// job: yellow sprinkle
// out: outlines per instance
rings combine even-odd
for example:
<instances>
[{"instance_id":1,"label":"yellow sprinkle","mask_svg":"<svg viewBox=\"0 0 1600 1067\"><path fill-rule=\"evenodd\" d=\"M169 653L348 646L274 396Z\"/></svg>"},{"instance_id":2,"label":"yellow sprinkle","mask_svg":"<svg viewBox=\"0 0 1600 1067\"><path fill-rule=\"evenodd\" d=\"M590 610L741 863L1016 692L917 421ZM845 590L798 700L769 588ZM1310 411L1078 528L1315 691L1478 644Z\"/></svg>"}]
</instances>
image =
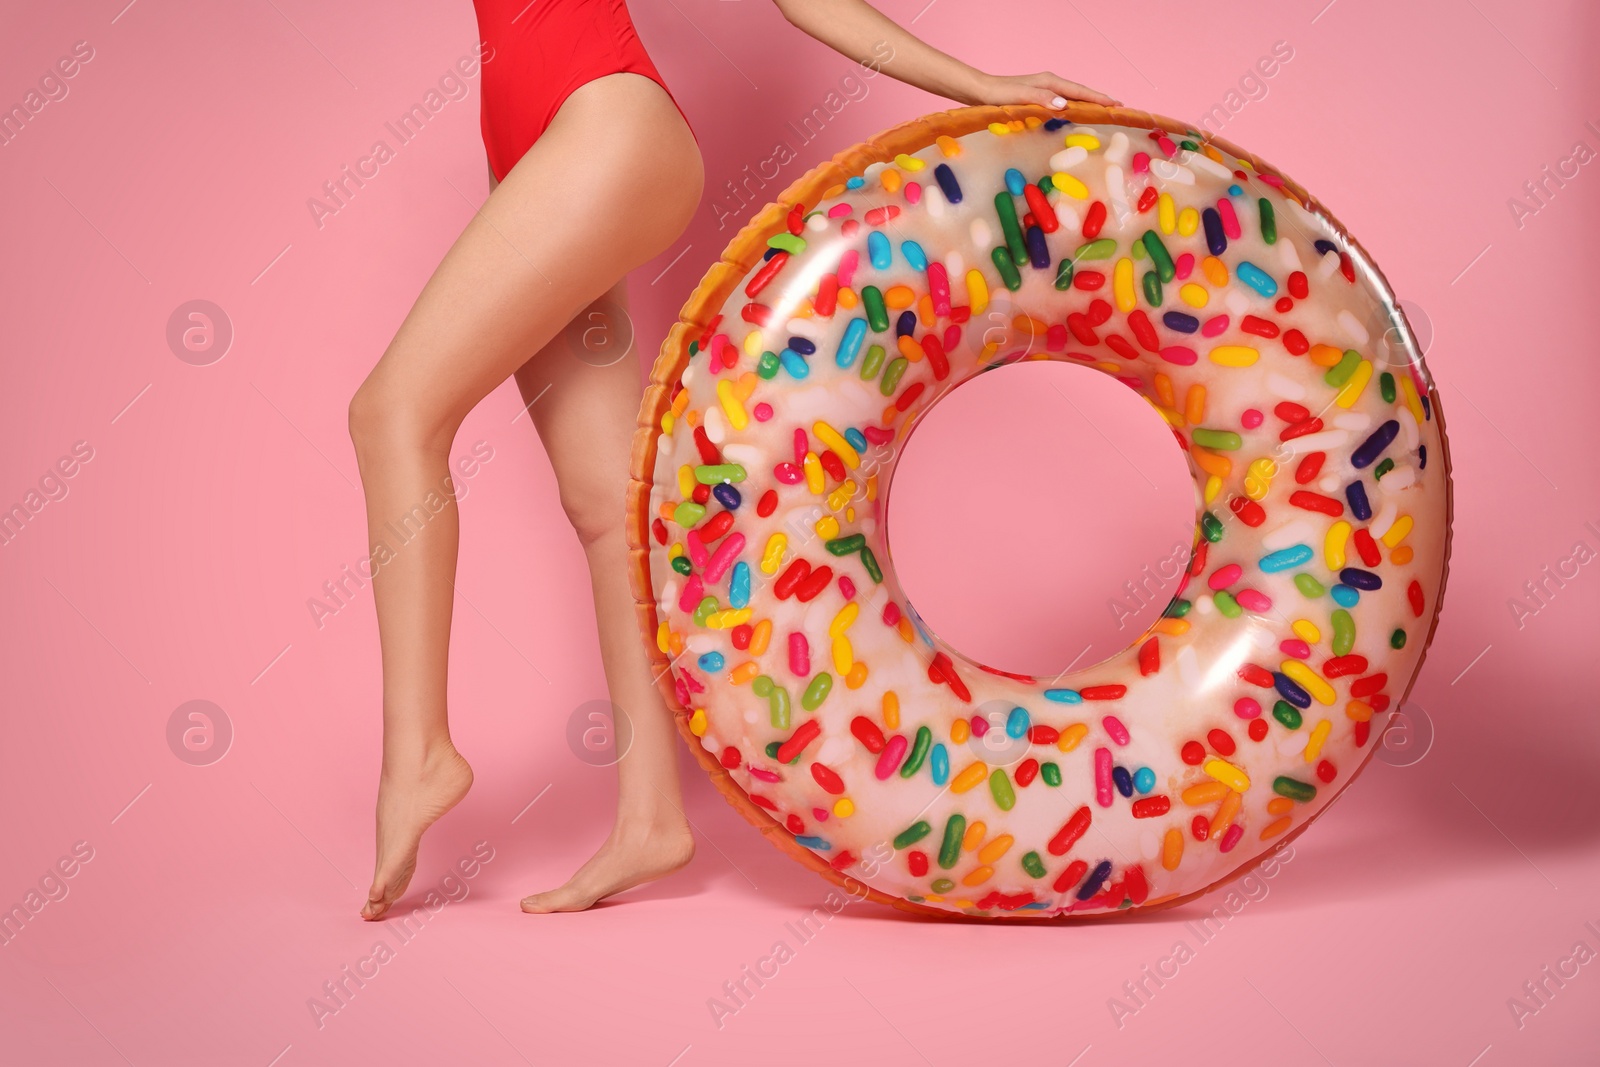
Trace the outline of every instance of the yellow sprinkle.
<instances>
[{"instance_id":1,"label":"yellow sprinkle","mask_svg":"<svg viewBox=\"0 0 1600 1067\"><path fill-rule=\"evenodd\" d=\"M1424 420L1424 413L1416 387L1409 373L1403 371L1399 376L1403 399L1414 418L1420 425Z\"/></svg>"},{"instance_id":2,"label":"yellow sprinkle","mask_svg":"<svg viewBox=\"0 0 1600 1067\"><path fill-rule=\"evenodd\" d=\"M844 633L854 622L859 614L859 604L853 600L848 602L833 618L828 628L829 637L837 637Z\"/></svg>"},{"instance_id":3,"label":"yellow sprinkle","mask_svg":"<svg viewBox=\"0 0 1600 1067\"><path fill-rule=\"evenodd\" d=\"M974 762L962 770L951 782L952 791L959 794L968 791L987 778L988 768L983 762Z\"/></svg>"},{"instance_id":4,"label":"yellow sprinkle","mask_svg":"<svg viewBox=\"0 0 1600 1067\"><path fill-rule=\"evenodd\" d=\"M1297 619L1291 625L1292 631L1302 640L1310 644L1316 644L1320 639L1320 630L1314 623L1305 619Z\"/></svg>"},{"instance_id":5,"label":"yellow sprinkle","mask_svg":"<svg viewBox=\"0 0 1600 1067\"><path fill-rule=\"evenodd\" d=\"M1200 213L1192 207L1186 207L1179 214L1177 222L1178 235L1187 237L1193 235L1198 229L1201 219Z\"/></svg>"},{"instance_id":6,"label":"yellow sprinkle","mask_svg":"<svg viewBox=\"0 0 1600 1067\"><path fill-rule=\"evenodd\" d=\"M656 641L658 650L664 653L669 649L671 629L666 622L662 621L658 627Z\"/></svg>"},{"instance_id":7,"label":"yellow sprinkle","mask_svg":"<svg viewBox=\"0 0 1600 1067\"><path fill-rule=\"evenodd\" d=\"M1332 705L1336 698L1333 687L1310 667L1300 660L1291 659L1282 662L1280 669L1282 673L1307 690L1313 698L1323 705Z\"/></svg>"},{"instance_id":8,"label":"yellow sprinkle","mask_svg":"<svg viewBox=\"0 0 1600 1067\"><path fill-rule=\"evenodd\" d=\"M830 515L825 515L815 523L814 528L818 536L826 540L830 540L838 536L841 528L837 519Z\"/></svg>"},{"instance_id":9,"label":"yellow sprinkle","mask_svg":"<svg viewBox=\"0 0 1600 1067\"><path fill-rule=\"evenodd\" d=\"M858 488L853 480L847 480L829 494L827 498L829 508L836 511L845 506L853 496ZM847 512L846 521L854 521L854 515Z\"/></svg>"},{"instance_id":10,"label":"yellow sprinkle","mask_svg":"<svg viewBox=\"0 0 1600 1067\"><path fill-rule=\"evenodd\" d=\"M1001 122L990 122L987 128L990 133L998 136L1005 135L1011 132L1009 124Z\"/></svg>"},{"instance_id":11,"label":"yellow sprinkle","mask_svg":"<svg viewBox=\"0 0 1600 1067\"><path fill-rule=\"evenodd\" d=\"M758 330L754 330L745 336L742 342L742 348L747 356L759 357L764 348L762 333Z\"/></svg>"},{"instance_id":12,"label":"yellow sprinkle","mask_svg":"<svg viewBox=\"0 0 1600 1067\"><path fill-rule=\"evenodd\" d=\"M1351 377L1341 389L1335 398L1335 402L1338 406L1348 409L1356 402L1373 376L1373 363L1368 360L1362 360Z\"/></svg>"},{"instance_id":13,"label":"yellow sprinkle","mask_svg":"<svg viewBox=\"0 0 1600 1067\"><path fill-rule=\"evenodd\" d=\"M1088 726L1083 723L1074 723L1062 730L1057 742L1058 751L1066 752L1072 751L1087 736Z\"/></svg>"},{"instance_id":14,"label":"yellow sprinkle","mask_svg":"<svg viewBox=\"0 0 1600 1067\"><path fill-rule=\"evenodd\" d=\"M1239 793L1247 791L1250 787L1250 779L1241 769L1222 759L1213 757L1205 762L1202 769L1206 774Z\"/></svg>"},{"instance_id":15,"label":"yellow sprinkle","mask_svg":"<svg viewBox=\"0 0 1600 1067\"><path fill-rule=\"evenodd\" d=\"M1219 494L1223 484L1222 478L1213 475L1208 477L1204 491L1204 497L1205 503L1209 504L1213 502Z\"/></svg>"},{"instance_id":16,"label":"yellow sprinkle","mask_svg":"<svg viewBox=\"0 0 1600 1067\"><path fill-rule=\"evenodd\" d=\"M1259 358L1259 353L1257 349L1245 346L1229 345L1223 345L1212 348L1208 354L1208 358L1214 363L1224 366L1237 368L1252 366Z\"/></svg>"},{"instance_id":17,"label":"yellow sprinkle","mask_svg":"<svg viewBox=\"0 0 1600 1067\"><path fill-rule=\"evenodd\" d=\"M1129 257L1120 257L1114 268L1113 285L1114 299L1119 310L1126 313L1135 309L1137 305L1137 298L1134 282L1134 265Z\"/></svg>"},{"instance_id":18,"label":"yellow sprinkle","mask_svg":"<svg viewBox=\"0 0 1600 1067\"><path fill-rule=\"evenodd\" d=\"M1338 520L1330 526L1325 537L1324 551L1326 564L1331 571L1339 571L1346 566L1346 551L1347 543L1352 531L1351 524L1343 520Z\"/></svg>"},{"instance_id":19,"label":"yellow sprinkle","mask_svg":"<svg viewBox=\"0 0 1600 1067\"><path fill-rule=\"evenodd\" d=\"M992 865L1006 854L1014 842L1012 835L1002 834L985 845L979 850L978 857L981 863L988 865Z\"/></svg>"},{"instance_id":20,"label":"yellow sprinkle","mask_svg":"<svg viewBox=\"0 0 1600 1067\"><path fill-rule=\"evenodd\" d=\"M1175 207L1174 202L1170 194L1162 192L1158 200L1158 223L1163 234L1172 234L1176 227Z\"/></svg>"},{"instance_id":21,"label":"yellow sprinkle","mask_svg":"<svg viewBox=\"0 0 1600 1067\"><path fill-rule=\"evenodd\" d=\"M1081 180L1070 174L1063 172L1056 172L1051 175L1052 185L1066 195L1078 200L1086 200L1090 197L1088 188Z\"/></svg>"},{"instance_id":22,"label":"yellow sprinkle","mask_svg":"<svg viewBox=\"0 0 1600 1067\"><path fill-rule=\"evenodd\" d=\"M803 458L803 468L805 480L807 487L813 494L821 495L825 490L824 472L816 453L808 451Z\"/></svg>"},{"instance_id":23,"label":"yellow sprinkle","mask_svg":"<svg viewBox=\"0 0 1600 1067\"><path fill-rule=\"evenodd\" d=\"M706 617L706 625L714 630L730 630L737 626L750 621L750 617L753 612L748 608L728 608L722 611L714 611Z\"/></svg>"},{"instance_id":24,"label":"yellow sprinkle","mask_svg":"<svg viewBox=\"0 0 1600 1067\"><path fill-rule=\"evenodd\" d=\"M767 649L772 630L771 620L763 619L754 626L748 651L754 656L762 655Z\"/></svg>"},{"instance_id":25,"label":"yellow sprinkle","mask_svg":"<svg viewBox=\"0 0 1600 1067\"><path fill-rule=\"evenodd\" d=\"M968 301L972 314L979 314L986 308L988 301L988 288L983 274L975 268L971 268L966 275L966 284L968 292Z\"/></svg>"},{"instance_id":26,"label":"yellow sprinkle","mask_svg":"<svg viewBox=\"0 0 1600 1067\"><path fill-rule=\"evenodd\" d=\"M1186 304L1197 309L1206 307L1209 301L1209 292L1205 287L1191 282L1183 285L1179 291L1179 297Z\"/></svg>"},{"instance_id":27,"label":"yellow sprinkle","mask_svg":"<svg viewBox=\"0 0 1600 1067\"><path fill-rule=\"evenodd\" d=\"M690 717L689 726L691 733L695 736L699 737L704 735L708 725L706 715L704 709L695 709Z\"/></svg>"},{"instance_id":28,"label":"yellow sprinkle","mask_svg":"<svg viewBox=\"0 0 1600 1067\"><path fill-rule=\"evenodd\" d=\"M903 153L896 156L894 161L897 166L909 171L919 171L925 167L925 163L921 160Z\"/></svg>"},{"instance_id":29,"label":"yellow sprinkle","mask_svg":"<svg viewBox=\"0 0 1600 1067\"><path fill-rule=\"evenodd\" d=\"M855 806L852 800L842 797L835 802L832 809L834 816L842 818L847 818L855 813Z\"/></svg>"},{"instance_id":30,"label":"yellow sprinkle","mask_svg":"<svg viewBox=\"0 0 1600 1067\"><path fill-rule=\"evenodd\" d=\"M1100 148L1100 141L1095 135L1084 133L1072 133L1066 135L1064 139L1064 147L1082 147L1090 151Z\"/></svg>"},{"instance_id":31,"label":"yellow sprinkle","mask_svg":"<svg viewBox=\"0 0 1600 1067\"><path fill-rule=\"evenodd\" d=\"M836 673L841 676L848 675L855 663L852 645L847 636L839 635L833 639L831 647L832 662Z\"/></svg>"},{"instance_id":32,"label":"yellow sprinkle","mask_svg":"<svg viewBox=\"0 0 1600 1067\"><path fill-rule=\"evenodd\" d=\"M1248 468L1244 482L1244 492L1249 499L1258 501L1264 499L1277 472L1276 464L1270 457L1261 457L1251 463Z\"/></svg>"},{"instance_id":33,"label":"yellow sprinkle","mask_svg":"<svg viewBox=\"0 0 1600 1067\"><path fill-rule=\"evenodd\" d=\"M1395 521L1390 528L1380 539L1385 546L1394 549L1403 541L1413 528L1414 522L1410 515L1402 514Z\"/></svg>"},{"instance_id":34,"label":"yellow sprinkle","mask_svg":"<svg viewBox=\"0 0 1600 1067\"><path fill-rule=\"evenodd\" d=\"M679 467L677 475L679 495L686 499L690 497L697 485L692 466L685 463Z\"/></svg>"},{"instance_id":35,"label":"yellow sprinkle","mask_svg":"<svg viewBox=\"0 0 1600 1067\"><path fill-rule=\"evenodd\" d=\"M776 574L781 563L786 547L787 539L785 534L778 532L771 535L765 545L759 568L764 574L771 575Z\"/></svg>"},{"instance_id":36,"label":"yellow sprinkle","mask_svg":"<svg viewBox=\"0 0 1600 1067\"><path fill-rule=\"evenodd\" d=\"M1332 725L1329 719L1321 719L1313 730L1307 743L1304 754L1305 763L1313 763L1319 755L1322 747L1331 731Z\"/></svg>"},{"instance_id":37,"label":"yellow sprinkle","mask_svg":"<svg viewBox=\"0 0 1600 1067\"><path fill-rule=\"evenodd\" d=\"M734 392L733 383L724 378L718 381L716 389L718 400L732 427L736 430L741 430L745 428L748 422L748 417L743 405L736 396Z\"/></svg>"}]
</instances>

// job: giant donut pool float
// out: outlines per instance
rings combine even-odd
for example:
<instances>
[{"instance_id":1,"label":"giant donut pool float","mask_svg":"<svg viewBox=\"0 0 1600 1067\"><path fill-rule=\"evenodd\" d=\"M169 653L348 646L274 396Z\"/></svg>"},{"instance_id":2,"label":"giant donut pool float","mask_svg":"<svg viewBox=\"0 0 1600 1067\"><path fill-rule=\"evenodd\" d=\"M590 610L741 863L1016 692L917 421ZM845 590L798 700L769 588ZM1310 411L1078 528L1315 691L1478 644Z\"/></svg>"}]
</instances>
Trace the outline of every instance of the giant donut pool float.
<instances>
[{"instance_id":1,"label":"giant donut pool float","mask_svg":"<svg viewBox=\"0 0 1600 1067\"><path fill-rule=\"evenodd\" d=\"M723 794L777 845L858 895L919 913L1004 918L1104 915L1183 901L1243 871L1306 827L1367 763L1419 670L1437 618L1448 556L1451 486L1440 409L1411 332L1380 272L1337 222L1294 182L1228 143L1143 112L1073 104L1065 113L1027 107L959 109L898 126L803 175L738 234L689 299L656 360L636 436L628 505L632 579L655 670L684 736ZM883 518L897 444L939 399L978 373L1022 359L1059 359L1102 370L1141 394L1169 427L1193 474L1197 507L1193 553L1176 596L1152 629L1110 660L1049 680L1006 673L972 661L925 629L897 584Z\"/></svg>"}]
</instances>

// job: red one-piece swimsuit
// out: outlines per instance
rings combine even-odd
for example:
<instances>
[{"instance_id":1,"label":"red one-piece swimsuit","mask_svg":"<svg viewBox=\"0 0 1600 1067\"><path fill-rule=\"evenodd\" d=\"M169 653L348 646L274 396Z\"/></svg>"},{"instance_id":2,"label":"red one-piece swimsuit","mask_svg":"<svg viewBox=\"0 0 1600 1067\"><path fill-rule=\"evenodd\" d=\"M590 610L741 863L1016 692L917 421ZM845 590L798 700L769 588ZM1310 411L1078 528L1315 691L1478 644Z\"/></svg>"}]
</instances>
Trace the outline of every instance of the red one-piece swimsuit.
<instances>
[{"instance_id":1,"label":"red one-piece swimsuit","mask_svg":"<svg viewBox=\"0 0 1600 1067\"><path fill-rule=\"evenodd\" d=\"M473 0L483 48L481 127L490 167L500 181L547 128L564 101L575 90L595 78L626 71L650 78L671 95L635 31L624 0Z\"/></svg>"}]
</instances>

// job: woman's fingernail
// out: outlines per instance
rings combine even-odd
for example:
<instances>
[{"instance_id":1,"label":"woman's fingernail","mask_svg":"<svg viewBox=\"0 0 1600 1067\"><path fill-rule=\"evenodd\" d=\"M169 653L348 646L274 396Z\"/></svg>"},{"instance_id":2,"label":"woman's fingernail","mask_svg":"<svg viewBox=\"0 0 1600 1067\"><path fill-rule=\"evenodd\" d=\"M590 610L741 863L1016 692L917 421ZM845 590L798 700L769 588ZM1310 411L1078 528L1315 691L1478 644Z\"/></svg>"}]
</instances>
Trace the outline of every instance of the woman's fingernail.
<instances>
[{"instance_id":1,"label":"woman's fingernail","mask_svg":"<svg viewBox=\"0 0 1600 1067\"><path fill-rule=\"evenodd\" d=\"M1067 98L1063 96L1052 96L1050 99L1050 107L1067 107Z\"/></svg>"}]
</instances>

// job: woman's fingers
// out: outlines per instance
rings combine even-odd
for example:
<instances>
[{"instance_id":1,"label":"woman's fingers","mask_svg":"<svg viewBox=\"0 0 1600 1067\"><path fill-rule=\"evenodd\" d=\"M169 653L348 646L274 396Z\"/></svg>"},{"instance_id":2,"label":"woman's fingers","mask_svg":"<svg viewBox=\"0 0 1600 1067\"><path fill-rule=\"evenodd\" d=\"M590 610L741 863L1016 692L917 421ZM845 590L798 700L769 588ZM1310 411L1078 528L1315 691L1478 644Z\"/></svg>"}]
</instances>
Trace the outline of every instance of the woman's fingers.
<instances>
[{"instance_id":1,"label":"woman's fingers","mask_svg":"<svg viewBox=\"0 0 1600 1067\"><path fill-rule=\"evenodd\" d=\"M1071 100L1079 100L1106 106L1119 106L1120 101L1079 83L1058 76L1052 73L1047 72L1039 76L1046 86L1054 95ZM1060 107L1065 105L1047 102L1048 106Z\"/></svg>"}]
</instances>

